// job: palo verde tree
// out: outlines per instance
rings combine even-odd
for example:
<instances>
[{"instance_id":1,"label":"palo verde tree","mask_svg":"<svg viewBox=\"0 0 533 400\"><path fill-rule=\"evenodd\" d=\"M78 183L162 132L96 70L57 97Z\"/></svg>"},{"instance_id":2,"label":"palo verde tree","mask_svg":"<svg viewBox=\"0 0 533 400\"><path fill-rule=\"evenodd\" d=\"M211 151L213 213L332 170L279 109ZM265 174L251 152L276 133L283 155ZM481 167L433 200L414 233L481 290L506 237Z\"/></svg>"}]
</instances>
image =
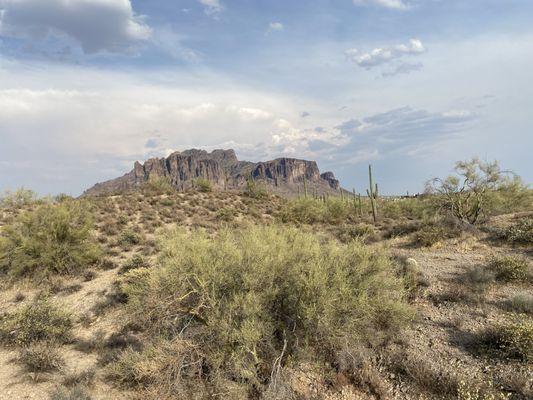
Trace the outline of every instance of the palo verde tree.
<instances>
[{"instance_id":1,"label":"palo verde tree","mask_svg":"<svg viewBox=\"0 0 533 400\"><path fill-rule=\"evenodd\" d=\"M434 195L441 208L449 212L462 221L474 224L487 215L488 210L491 199L495 193L513 188L518 186L523 187L519 178L509 171L502 171L497 161L489 162L483 161L478 158L474 158L470 160L457 162L454 169L455 173L444 179L434 178L426 184L426 193Z\"/></svg>"}]
</instances>

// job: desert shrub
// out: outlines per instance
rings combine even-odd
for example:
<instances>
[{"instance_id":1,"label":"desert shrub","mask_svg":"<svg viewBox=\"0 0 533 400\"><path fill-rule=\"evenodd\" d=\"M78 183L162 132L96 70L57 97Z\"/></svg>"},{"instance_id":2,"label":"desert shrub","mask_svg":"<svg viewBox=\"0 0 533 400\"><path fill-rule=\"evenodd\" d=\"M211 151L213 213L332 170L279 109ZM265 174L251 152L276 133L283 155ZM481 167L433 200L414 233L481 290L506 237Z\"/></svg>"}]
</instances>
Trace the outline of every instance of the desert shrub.
<instances>
[{"instance_id":1,"label":"desert shrub","mask_svg":"<svg viewBox=\"0 0 533 400\"><path fill-rule=\"evenodd\" d=\"M61 356L57 346L53 344L44 342L31 344L21 349L17 360L28 372L33 373L51 372L60 369L64 364L63 358Z\"/></svg>"},{"instance_id":2,"label":"desert shrub","mask_svg":"<svg viewBox=\"0 0 533 400\"><path fill-rule=\"evenodd\" d=\"M429 221L423 224L421 228L415 233L415 242L419 245L425 247L430 247L445 240L458 237L461 233L461 230L455 227L447 225L438 220L436 221Z\"/></svg>"},{"instance_id":3,"label":"desert shrub","mask_svg":"<svg viewBox=\"0 0 533 400\"><path fill-rule=\"evenodd\" d=\"M507 240L513 243L528 244L533 244L533 218L529 217L520 220L509 227L504 231L502 236Z\"/></svg>"},{"instance_id":4,"label":"desert shrub","mask_svg":"<svg viewBox=\"0 0 533 400\"><path fill-rule=\"evenodd\" d=\"M437 209L434 203L426 196L420 196L422 197L394 199L384 199L380 202L379 211L380 216L393 219L405 218L414 219L427 219L435 216Z\"/></svg>"},{"instance_id":5,"label":"desert shrub","mask_svg":"<svg viewBox=\"0 0 533 400\"><path fill-rule=\"evenodd\" d=\"M420 267L415 259L411 258L407 258L403 259L400 259L401 272L404 278L406 288L410 300L412 300L419 296L423 293L424 289L430 286L430 282L424 274Z\"/></svg>"},{"instance_id":6,"label":"desert shrub","mask_svg":"<svg viewBox=\"0 0 533 400\"><path fill-rule=\"evenodd\" d=\"M14 277L29 276L36 279L46 277L53 274L71 274L79 271L98 260L100 251L91 234L93 224L91 215L86 205L81 202L66 202L58 205L44 205L35 210L23 213L10 225L3 227L0 238L0 270L5 272Z\"/></svg>"},{"instance_id":7,"label":"desert shrub","mask_svg":"<svg viewBox=\"0 0 533 400\"><path fill-rule=\"evenodd\" d=\"M120 234L118 241L121 246L125 247L133 245L137 245L141 243L142 239L140 234L136 232L131 229L124 229Z\"/></svg>"},{"instance_id":8,"label":"desert shrub","mask_svg":"<svg viewBox=\"0 0 533 400\"><path fill-rule=\"evenodd\" d=\"M507 282L516 281L524 281L528 279L529 275L529 269L528 262L525 258L518 256L498 256L489 259L488 266L496 274L496 279Z\"/></svg>"},{"instance_id":9,"label":"desert shrub","mask_svg":"<svg viewBox=\"0 0 533 400\"><path fill-rule=\"evenodd\" d=\"M266 187L262 183L258 182L256 182L253 178L249 177L251 178L247 179L246 187L245 191L245 195L251 198L260 199L267 197L268 193Z\"/></svg>"},{"instance_id":10,"label":"desert shrub","mask_svg":"<svg viewBox=\"0 0 533 400\"><path fill-rule=\"evenodd\" d=\"M45 299L40 299L36 301L20 308L13 313L5 316L0 322L0 338L8 344L27 345L40 341L60 343L68 341L71 335L71 330L73 323L70 314L60 308L49 300Z\"/></svg>"},{"instance_id":11,"label":"desert shrub","mask_svg":"<svg viewBox=\"0 0 533 400\"><path fill-rule=\"evenodd\" d=\"M198 191L206 193L212 191L212 183L208 180L203 178L199 178L194 180L194 186Z\"/></svg>"},{"instance_id":12,"label":"desert shrub","mask_svg":"<svg viewBox=\"0 0 533 400\"><path fill-rule=\"evenodd\" d=\"M522 292L524 293L519 293L515 295L510 299L506 303L506 308L514 312L518 313L533 314L533 295L526 292Z\"/></svg>"},{"instance_id":13,"label":"desert shrub","mask_svg":"<svg viewBox=\"0 0 533 400\"><path fill-rule=\"evenodd\" d=\"M468 270L465 274L465 283L475 292L480 294L485 292L488 287L495 281L495 276L494 272L487 268L482 266L478 266Z\"/></svg>"},{"instance_id":14,"label":"desert shrub","mask_svg":"<svg viewBox=\"0 0 533 400\"><path fill-rule=\"evenodd\" d=\"M80 386L76 386L68 389L66 388L58 388L53 391L50 395L50 400L91 400L92 398L84 387Z\"/></svg>"},{"instance_id":15,"label":"desert shrub","mask_svg":"<svg viewBox=\"0 0 533 400\"><path fill-rule=\"evenodd\" d=\"M509 178L509 173L501 170L497 161L493 162L484 162L477 158L471 160L457 162L455 168L456 175L450 176L444 179L436 178L426 184L427 193L434 195L434 199L442 210L451 214L462 221L473 224L493 213L494 204L491 208L491 201L497 193L501 195L508 193L511 186L521 185L519 180ZM524 188L519 190L528 190Z\"/></svg>"},{"instance_id":16,"label":"desert shrub","mask_svg":"<svg viewBox=\"0 0 533 400\"><path fill-rule=\"evenodd\" d=\"M229 222L233 221L237 214L237 210L230 208L221 208L216 212L216 216L217 220L223 221L225 222Z\"/></svg>"},{"instance_id":17,"label":"desert shrub","mask_svg":"<svg viewBox=\"0 0 533 400\"><path fill-rule=\"evenodd\" d=\"M324 221L333 224L345 220L353 209L353 207L350 203L338 198L332 198L334 199L329 199L325 202L324 213L323 215Z\"/></svg>"},{"instance_id":18,"label":"desert shrub","mask_svg":"<svg viewBox=\"0 0 533 400\"><path fill-rule=\"evenodd\" d=\"M171 182L169 178L164 176L150 176L149 179L143 186L144 191L148 193L153 195L170 194L176 191Z\"/></svg>"},{"instance_id":19,"label":"desert shrub","mask_svg":"<svg viewBox=\"0 0 533 400\"><path fill-rule=\"evenodd\" d=\"M9 191L5 191L0 197L0 208L16 209L33 204L37 201L38 197L36 193L30 190L22 188L20 188L13 192Z\"/></svg>"},{"instance_id":20,"label":"desert shrub","mask_svg":"<svg viewBox=\"0 0 533 400\"><path fill-rule=\"evenodd\" d=\"M523 314L519 314L514 320L501 324L489 327L478 334L477 339L473 344L475 349L479 351L494 355L498 354L504 357L517 358L525 361L529 361L533 360L533 319Z\"/></svg>"},{"instance_id":21,"label":"desert shrub","mask_svg":"<svg viewBox=\"0 0 533 400\"><path fill-rule=\"evenodd\" d=\"M433 359L422 354L414 352L410 353L404 351L393 353L390 357L389 363L391 370L407 377L409 381L428 392L440 396L437 398L450 398L456 394L459 386L459 377L455 370L440 365Z\"/></svg>"},{"instance_id":22,"label":"desert shrub","mask_svg":"<svg viewBox=\"0 0 533 400\"><path fill-rule=\"evenodd\" d=\"M149 263L145 258L140 255L136 254L126 261L121 267L119 271L120 274L123 274L133 269L142 268L146 268L151 267Z\"/></svg>"},{"instance_id":23,"label":"desert shrub","mask_svg":"<svg viewBox=\"0 0 533 400\"><path fill-rule=\"evenodd\" d=\"M121 286L128 299L128 307L133 319L147 330L171 340L184 338L192 342L183 349L189 358L199 359L179 372L185 375L201 365L207 380L225 379L261 388L268 381L274 362L284 363L289 359L296 361L310 357L322 362L334 363L336 354L343 349L370 342L378 343L381 339L398 330L411 316L405 301L404 281L397 276L390 259L381 250L372 250L357 242L341 245L334 241L323 242L313 234L286 227L270 226L266 227L250 227L240 231L223 230L213 239L202 231L193 232L189 237L185 231L172 230L165 233L161 239L160 267L156 269L136 269L125 275ZM201 349L201 355L192 355L197 349Z\"/></svg>"},{"instance_id":24,"label":"desert shrub","mask_svg":"<svg viewBox=\"0 0 533 400\"><path fill-rule=\"evenodd\" d=\"M379 237L378 233L376 229L373 225L362 223L353 225L349 224L339 226L334 230L335 235L341 242L346 243L352 240L371 241L376 241Z\"/></svg>"},{"instance_id":25,"label":"desert shrub","mask_svg":"<svg viewBox=\"0 0 533 400\"><path fill-rule=\"evenodd\" d=\"M302 199L291 200L286 203L280 211L280 218L282 222L294 222L298 223L311 224L324 221L324 211L325 213L323 202L315 199L302 198Z\"/></svg>"},{"instance_id":26,"label":"desert shrub","mask_svg":"<svg viewBox=\"0 0 533 400\"><path fill-rule=\"evenodd\" d=\"M510 398L509 394L501 392L502 391L491 390L490 385L488 390L483 390L479 387L473 386L471 382L460 381L457 390L457 400L505 400Z\"/></svg>"}]
</instances>

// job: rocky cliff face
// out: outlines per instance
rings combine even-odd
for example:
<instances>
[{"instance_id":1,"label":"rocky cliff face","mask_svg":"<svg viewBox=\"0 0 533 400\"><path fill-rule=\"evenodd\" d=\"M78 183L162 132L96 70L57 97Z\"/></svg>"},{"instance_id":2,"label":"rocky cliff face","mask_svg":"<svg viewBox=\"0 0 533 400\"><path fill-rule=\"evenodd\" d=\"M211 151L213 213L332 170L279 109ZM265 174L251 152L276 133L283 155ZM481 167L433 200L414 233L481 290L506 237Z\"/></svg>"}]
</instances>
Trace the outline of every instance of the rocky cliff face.
<instances>
[{"instance_id":1,"label":"rocky cliff face","mask_svg":"<svg viewBox=\"0 0 533 400\"><path fill-rule=\"evenodd\" d=\"M166 177L177 190L185 190L192 187L194 180L200 178L208 180L218 189L245 189L246 181L251 177L256 181L264 184L273 192L283 195L293 196L303 189L303 185L305 180L309 192L321 194L337 192L340 188L339 182L331 172L320 173L316 162L290 158L281 158L270 161L255 163L238 160L233 150L215 150L210 153L194 149L181 152L175 152L166 158L153 158L148 160L143 164L136 162L132 171L119 178L97 184L86 191L83 195L97 195L136 190L153 178Z\"/></svg>"}]
</instances>

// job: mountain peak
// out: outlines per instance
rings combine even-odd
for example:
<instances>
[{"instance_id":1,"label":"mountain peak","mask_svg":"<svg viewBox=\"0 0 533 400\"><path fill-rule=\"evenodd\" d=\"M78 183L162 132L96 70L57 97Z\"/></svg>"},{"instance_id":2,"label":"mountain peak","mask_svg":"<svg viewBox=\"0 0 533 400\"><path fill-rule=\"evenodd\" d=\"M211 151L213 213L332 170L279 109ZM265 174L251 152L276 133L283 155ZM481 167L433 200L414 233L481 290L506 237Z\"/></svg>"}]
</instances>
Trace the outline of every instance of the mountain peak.
<instances>
[{"instance_id":1,"label":"mountain peak","mask_svg":"<svg viewBox=\"0 0 533 400\"><path fill-rule=\"evenodd\" d=\"M264 184L274 193L286 196L292 196L296 194L303 188L304 182L310 192L319 194L339 192L340 184L331 171L321 174L315 161L284 157L273 160L255 163L244 161L239 161L233 149L217 149L210 152L199 149L190 149L171 153L167 158L151 158L143 163L135 162L133 170L121 177L98 184L87 190L84 195L100 195L135 190L139 188L150 179L156 177L166 177L177 190L185 190L191 188L195 179L202 178L210 181L215 188L222 189L244 190L247 180L251 177L255 180Z\"/></svg>"}]
</instances>

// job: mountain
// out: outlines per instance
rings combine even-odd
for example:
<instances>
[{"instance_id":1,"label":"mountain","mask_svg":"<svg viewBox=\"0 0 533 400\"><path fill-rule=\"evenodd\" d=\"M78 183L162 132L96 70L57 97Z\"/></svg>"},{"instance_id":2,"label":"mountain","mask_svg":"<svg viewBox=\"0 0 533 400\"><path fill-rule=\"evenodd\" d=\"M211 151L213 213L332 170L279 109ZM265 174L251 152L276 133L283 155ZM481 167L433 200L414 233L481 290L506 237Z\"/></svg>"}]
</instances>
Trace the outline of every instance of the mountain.
<instances>
[{"instance_id":1,"label":"mountain","mask_svg":"<svg viewBox=\"0 0 533 400\"><path fill-rule=\"evenodd\" d=\"M285 196L293 196L304 189L304 181L310 195L316 193L320 195L327 193L331 194L338 193L341 185L332 172L320 173L316 162L292 158L279 158L274 160L256 163L238 160L234 150L215 150L209 153L203 150L192 149L180 152L175 152L164 158L153 158L148 160L143 164L135 162L133 170L121 177L97 184L83 193L88 196L107 194L136 190L151 179L155 178L166 177L177 190L185 190L192 187L195 179L202 178L211 182L214 188L221 190L225 189L242 190L246 187L247 181L251 176L254 181L265 185L270 192Z\"/></svg>"}]
</instances>

